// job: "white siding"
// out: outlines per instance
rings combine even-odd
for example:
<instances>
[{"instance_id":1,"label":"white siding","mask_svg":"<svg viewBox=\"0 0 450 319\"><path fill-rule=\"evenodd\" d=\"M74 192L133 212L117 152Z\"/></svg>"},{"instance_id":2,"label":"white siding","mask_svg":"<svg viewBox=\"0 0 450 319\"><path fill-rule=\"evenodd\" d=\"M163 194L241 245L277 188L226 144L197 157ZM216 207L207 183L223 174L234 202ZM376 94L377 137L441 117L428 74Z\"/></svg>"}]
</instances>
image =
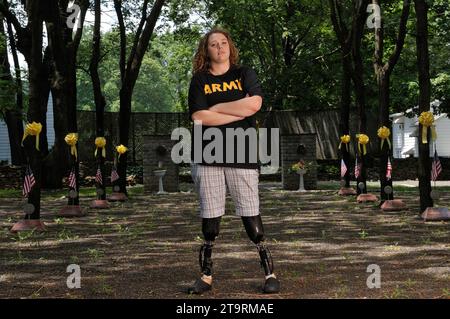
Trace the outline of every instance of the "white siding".
<instances>
[{"instance_id":1,"label":"white siding","mask_svg":"<svg viewBox=\"0 0 450 319\"><path fill-rule=\"evenodd\" d=\"M2 120L0 120L0 161L4 161L6 160L9 164L11 161L11 157L9 143L9 136L6 123Z\"/></svg>"},{"instance_id":2,"label":"white siding","mask_svg":"<svg viewBox=\"0 0 450 319\"><path fill-rule=\"evenodd\" d=\"M54 122L53 105L53 101L52 96L53 95L49 94L49 97L47 109L47 114L46 118L47 124L47 130L48 148L50 149L54 144L55 139Z\"/></svg>"},{"instance_id":3,"label":"white siding","mask_svg":"<svg viewBox=\"0 0 450 319\"><path fill-rule=\"evenodd\" d=\"M403 154L414 148L415 150L416 146L416 137L410 137L411 134L415 132L416 128L414 124L417 119L415 118L417 117L411 118L409 118L405 117L404 122L404 142L402 150L402 154ZM402 155L403 159L404 158L408 157L408 155ZM417 156L416 151L414 151L414 156L416 157Z\"/></svg>"},{"instance_id":4,"label":"white siding","mask_svg":"<svg viewBox=\"0 0 450 319\"><path fill-rule=\"evenodd\" d=\"M436 144L437 151L439 156L448 157L450 157L450 119L446 116L442 116L435 122L436 126L437 137Z\"/></svg>"},{"instance_id":5,"label":"white siding","mask_svg":"<svg viewBox=\"0 0 450 319\"><path fill-rule=\"evenodd\" d=\"M403 149L404 139L404 124L402 123L393 123L392 129L393 143L393 152L394 158L402 158L401 154Z\"/></svg>"}]
</instances>

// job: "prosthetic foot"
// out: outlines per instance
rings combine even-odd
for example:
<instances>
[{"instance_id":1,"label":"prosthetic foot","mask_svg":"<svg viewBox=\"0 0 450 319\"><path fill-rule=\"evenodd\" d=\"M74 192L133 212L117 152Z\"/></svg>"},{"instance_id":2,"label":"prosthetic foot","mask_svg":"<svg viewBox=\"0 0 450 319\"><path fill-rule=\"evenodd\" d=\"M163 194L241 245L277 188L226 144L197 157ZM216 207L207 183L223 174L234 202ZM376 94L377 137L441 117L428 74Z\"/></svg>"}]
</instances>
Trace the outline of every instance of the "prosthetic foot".
<instances>
[{"instance_id":1,"label":"prosthetic foot","mask_svg":"<svg viewBox=\"0 0 450 319\"><path fill-rule=\"evenodd\" d=\"M204 280L202 280L208 278L211 283L212 266L213 264L211 257L213 244L214 243L206 241L201 247L199 253L199 262L201 271L203 275L202 278L195 280L194 285L187 289L189 294L201 294L211 290L212 289L212 285Z\"/></svg>"}]
</instances>

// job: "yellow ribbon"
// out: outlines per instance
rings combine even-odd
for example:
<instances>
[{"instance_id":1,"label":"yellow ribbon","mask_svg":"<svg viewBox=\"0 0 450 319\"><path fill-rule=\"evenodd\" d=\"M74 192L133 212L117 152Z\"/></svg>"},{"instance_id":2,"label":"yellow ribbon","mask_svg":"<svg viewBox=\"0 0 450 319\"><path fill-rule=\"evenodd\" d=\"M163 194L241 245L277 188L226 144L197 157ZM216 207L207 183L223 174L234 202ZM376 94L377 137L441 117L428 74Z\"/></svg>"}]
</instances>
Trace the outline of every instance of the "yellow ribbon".
<instances>
[{"instance_id":1,"label":"yellow ribbon","mask_svg":"<svg viewBox=\"0 0 450 319\"><path fill-rule=\"evenodd\" d=\"M369 141L369 137L367 135L363 134L357 134L358 142L358 149L360 154L361 152L361 144L363 147L363 154L365 155L367 154L366 143L367 145Z\"/></svg>"},{"instance_id":2,"label":"yellow ribbon","mask_svg":"<svg viewBox=\"0 0 450 319\"><path fill-rule=\"evenodd\" d=\"M103 137L97 137L95 140L96 149L94 154L96 158L97 156L97 152L98 148L102 148L102 155L105 159L106 157L106 150L105 152L106 139Z\"/></svg>"},{"instance_id":3,"label":"yellow ribbon","mask_svg":"<svg viewBox=\"0 0 450 319\"><path fill-rule=\"evenodd\" d=\"M422 112L420 116L419 117L419 122L422 126L422 143L424 144L428 143L428 138L427 134L428 128L429 126L431 129L432 139L435 140L437 136L434 124L434 116L432 112L428 111L426 112Z\"/></svg>"},{"instance_id":4,"label":"yellow ribbon","mask_svg":"<svg viewBox=\"0 0 450 319\"><path fill-rule=\"evenodd\" d=\"M70 133L65 136L65 140L68 145L71 146L71 155L74 155L77 162L77 153L76 144L78 140L78 133Z\"/></svg>"},{"instance_id":5,"label":"yellow ribbon","mask_svg":"<svg viewBox=\"0 0 450 319\"><path fill-rule=\"evenodd\" d=\"M343 135L340 137L340 141L341 141L338 148L341 149L341 145L344 144L346 145L347 151L349 151L348 144L349 143L351 138L350 139L350 135Z\"/></svg>"},{"instance_id":6,"label":"yellow ribbon","mask_svg":"<svg viewBox=\"0 0 450 319\"><path fill-rule=\"evenodd\" d=\"M43 124L36 122L33 121L32 123L28 123L26 126L21 145L23 146L23 142L28 135L36 136L36 148L39 152L39 135L42 130L42 125Z\"/></svg>"},{"instance_id":7,"label":"yellow ribbon","mask_svg":"<svg viewBox=\"0 0 450 319\"><path fill-rule=\"evenodd\" d=\"M120 145L116 147L116 151L119 153L118 160L119 162L120 156L121 155L127 151L128 149L127 147L121 144L122 145Z\"/></svg>"},{"instance_id":8,"label":"yellow ribbon","mask_svg":"<svg viewBox=\"0 0 450 319\"><path fill-rule=\"evenodd\" d=\"M378 136L381 140L381 149L383 149L384 142L386 139L389 147L389 149L391 149L391 145L390 140L389 138L391 133L389 128L385 126L383 126L378 129Z\"/></svg>"}]
</instances>

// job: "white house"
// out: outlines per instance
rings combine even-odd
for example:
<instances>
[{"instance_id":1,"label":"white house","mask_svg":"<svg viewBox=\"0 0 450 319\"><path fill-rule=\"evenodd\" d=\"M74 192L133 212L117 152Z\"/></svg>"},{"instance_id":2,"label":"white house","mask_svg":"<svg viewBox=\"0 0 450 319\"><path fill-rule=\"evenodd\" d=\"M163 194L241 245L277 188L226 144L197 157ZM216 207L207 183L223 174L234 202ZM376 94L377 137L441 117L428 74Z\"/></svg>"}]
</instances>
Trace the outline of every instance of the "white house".
<instances>
[{"instance_id":1,"label":"white house","mask_svg":"<svg viewBox=\"0 0 450 319\"><path fill-rule=\"evenodd\" d=\"M394 158L406 158L411 156L418 157L418 136L420 135L418 131L419 124L417 115L412 116L412 109L408 109L405 113L398 113L390 115L392 122L393 152ZM450 157L450 120L445 112L439 115L435 115L435 124L437 135L437 140L433 143L430 144L430 156L433 156L435 144L439 157ZM439 106L440 102L436 100L430 104L431 110Z\"/></svg>"},{"instance_id":2,"label":"white house","mask_svg":"<svg viewBox=\"0 0 450 319\"><path fill-rule=\"evenodd\" d=\"M9 140L9 136L7 126L3 119L0 119L0 162L5 161L11 164L11 157ZM54 126L53 107L53 103L52 96L50 93L49 95L46 118L47 124L47 133L48 147L50 148L54 145L55 137Z\"/></svg>"}]
</instances>

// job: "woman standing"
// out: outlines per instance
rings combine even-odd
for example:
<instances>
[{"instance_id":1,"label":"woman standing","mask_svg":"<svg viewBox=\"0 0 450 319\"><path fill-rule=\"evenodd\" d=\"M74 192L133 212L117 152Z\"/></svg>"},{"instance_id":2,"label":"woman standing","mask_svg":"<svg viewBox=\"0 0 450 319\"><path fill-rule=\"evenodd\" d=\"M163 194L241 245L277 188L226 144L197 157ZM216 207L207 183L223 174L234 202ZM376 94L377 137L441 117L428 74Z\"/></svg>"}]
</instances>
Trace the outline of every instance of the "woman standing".
<instances>
[{"instance_id":1,"label":"woman standing","mask_svg":"<svg viewBox=\"0 0 450 319\"><path fill-rule=\"evenodd\" d=\"M201 246L199 258L202 276L189 289L189 293L200 294L212 289L212 250L214 242L219 233L221 217L225 212L226 189L228 188L236 207L236 214L241 217L247 234L257 248L265 274L264 293L278 293L280 284L273 271L272 255L264 244L264 231L259 209L258 181L259 171L255 143L250 143L250 137L245 137L247 143L235 143L235 137L227 134L230 129L236 132L247 132L256 134L256 120L254 115L262 106L262 91L254 71L250 68L238 65L238 52L228 32L220 29L213 29L201 39L194 60L193 75L189 91L189 113L196 126L200 125L202 134L199 138L192 134L192 175L200 201L200 215L202 219L202 231L205 243ZM208 156L206 150L212 150L207 144L212 138L214 134L214 155Z\"/></svg>"}]
</instances>

